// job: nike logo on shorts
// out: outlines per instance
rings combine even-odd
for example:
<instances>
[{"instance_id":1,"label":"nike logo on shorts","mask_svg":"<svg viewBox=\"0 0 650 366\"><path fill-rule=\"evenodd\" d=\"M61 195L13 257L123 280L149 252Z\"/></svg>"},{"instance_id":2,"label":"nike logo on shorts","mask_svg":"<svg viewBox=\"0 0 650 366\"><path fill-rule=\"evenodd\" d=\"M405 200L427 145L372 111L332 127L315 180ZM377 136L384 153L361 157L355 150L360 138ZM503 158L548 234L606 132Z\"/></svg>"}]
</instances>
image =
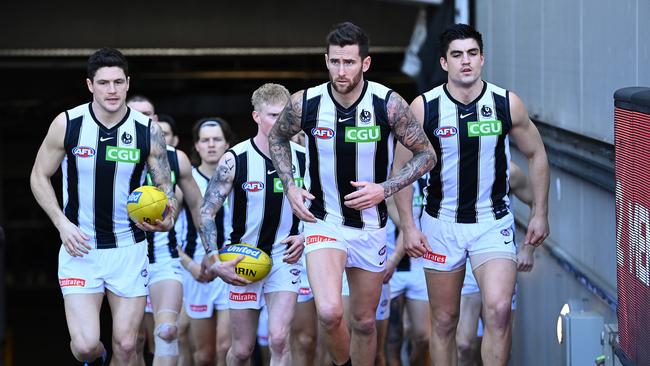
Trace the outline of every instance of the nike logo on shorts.
<instances>
[{"instance_id":1,"label":"nike logo on shorts","mask_svg":"<svg viewBox=\"0 0 650 366\"><path fill-rule=\"evenodd\" d=\"M507 245L508 245L508 244L513 242L513 240L509 241L504 241L504 244Z\"/></svg>"}]
</instances>

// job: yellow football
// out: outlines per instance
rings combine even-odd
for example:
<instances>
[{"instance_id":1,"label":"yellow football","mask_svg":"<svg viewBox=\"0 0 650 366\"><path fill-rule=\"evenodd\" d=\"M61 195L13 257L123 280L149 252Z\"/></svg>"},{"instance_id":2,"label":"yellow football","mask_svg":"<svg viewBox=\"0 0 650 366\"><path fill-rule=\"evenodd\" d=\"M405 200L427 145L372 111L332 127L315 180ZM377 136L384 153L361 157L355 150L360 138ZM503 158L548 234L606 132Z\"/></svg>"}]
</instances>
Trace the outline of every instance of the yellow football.
<instances>
[{"instance_id":1,"label":"yellow football","mask_svg":"<svg viewBox=\"0 0 650 366\"><path fill-rule=\"evenodd\" d=\"M226 246L219 251L219 259L222 261L228 261L236 259L241 255L245 257L236 265L235 272L241 277L249 280L255 282L260 280L267 276L271 269L272 265L272 261L268 254L254 246L246 244L232 244Z\"/></svg>"},{"instance_id":2,"label":"yellow football","mask_svg":"<svg viewBox=\"0 0 650 366\"><path fill-rule=\"evenodd\" d=\"M161 190L153 186L141 186L133 191L129 196L127 202L127 211L130 218L135 222L139 223L146 222L153 225L157 219L162 220L167 216L167 208L168 198Z\"/></svg>"}]
</instances>

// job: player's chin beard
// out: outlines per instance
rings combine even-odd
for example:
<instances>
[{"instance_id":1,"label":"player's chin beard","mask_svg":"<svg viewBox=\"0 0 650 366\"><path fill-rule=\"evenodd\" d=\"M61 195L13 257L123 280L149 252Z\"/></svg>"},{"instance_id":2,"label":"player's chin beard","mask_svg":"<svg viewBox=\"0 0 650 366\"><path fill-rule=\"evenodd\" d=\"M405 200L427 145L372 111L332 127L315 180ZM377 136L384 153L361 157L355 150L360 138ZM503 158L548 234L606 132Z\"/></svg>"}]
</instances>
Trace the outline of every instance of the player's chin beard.
<instances>
[{"instance_id":1,"label":"player's chin beard","mask_svg":"<svg viewBox=\"0 0 650 366\"><path fill-rule=\"evenodd\" d=\"M361 72L355 76L350 82L348 86L342 89L335 83L337 82L332 81L332 86L337 93L342 94L347 94L354 90L360 81L361 79L362 72Z\"/></svg>"}]
</instances>

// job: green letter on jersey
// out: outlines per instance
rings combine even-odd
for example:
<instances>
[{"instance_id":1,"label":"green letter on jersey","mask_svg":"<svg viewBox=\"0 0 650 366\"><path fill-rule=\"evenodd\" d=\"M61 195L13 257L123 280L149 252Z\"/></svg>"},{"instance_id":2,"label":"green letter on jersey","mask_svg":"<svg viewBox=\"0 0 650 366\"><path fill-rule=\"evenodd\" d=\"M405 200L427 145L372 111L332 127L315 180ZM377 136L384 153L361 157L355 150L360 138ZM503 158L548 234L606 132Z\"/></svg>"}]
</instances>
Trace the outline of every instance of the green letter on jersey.
<instances>
[{"instance_id":1,"label":"green letter on jersey","mask_svg":"<svg viewBox=\"0 0 650 366\"><path fill-rule=\"evenodd\" d=\"M274 189L274 193L283 193L283 185L281 179L276 177L275 179L274 177L274 185L273 183ZM295 177L294 180L296 186L300 188L304 187L304 179L300 177Z\"/></svg>"},{"instance_id":2,"label":"green letter on jersey","mask_svg":"<svg viewBox=\"0 0 650 366\"><path fill-rule=\"evenodd\" d=\"M140 150L135 148L124 148L113 146L106 146L106 160L109 161L128 163L140 163Z\"/></svg>"},{"instance_id":3,"label":"green letter on jersey","mask_svg":"<svg viewBox=\"0 0 650 366\"><path fill-rule=\"evenodd\" d=\"M381 140L381 133L380 126L369 126L365 127L345 127L345 142L358 143L375 142Z\"/></svg>"},{"instance_id":4,"label":"green letter on jersey","mask_svg":"<svg viewBox=\"0 0 650 366\"><path fill-rule=\"evenodd\" d=\"M502 122L499 120L490 120L486 121L468 122L467 126L468 128L468 137L491 136L496 136L502 134Z\"/></svg>"}]
</instances>

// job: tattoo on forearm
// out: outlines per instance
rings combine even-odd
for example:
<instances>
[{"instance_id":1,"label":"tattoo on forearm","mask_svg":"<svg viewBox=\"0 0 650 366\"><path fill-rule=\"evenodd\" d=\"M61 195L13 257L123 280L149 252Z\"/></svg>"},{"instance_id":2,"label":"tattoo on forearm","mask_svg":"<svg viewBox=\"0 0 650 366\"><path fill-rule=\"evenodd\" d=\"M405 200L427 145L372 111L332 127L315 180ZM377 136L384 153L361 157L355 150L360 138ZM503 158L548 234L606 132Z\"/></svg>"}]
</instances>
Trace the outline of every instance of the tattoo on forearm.
<instances>
[{"instance_id":1,"label":"tattoo on forearm","mask_svg":"<svg viewBox=\"0 0 650 366\"><path fill-rule=\"evenodd\" d=\"M235 162L233 157L229 156L218 166L214 174L208 183L201 208L201 236L206 253L217 249L216 241L217 235L217 230L215 220L216 213L222 208L232 188L232 184L234 179L234 172Z\"/></svg>"},{"instance_id":2,"label":"tattoo on forearm","mask_svg":"<svg viewBox=\"0 0 650 366\"><path fill-rule=\"evenodd\" d=\"M152 123L150 128L151 140L150 158L147 160L148 165L148 169L154 183L159 188L165 193L174 210L171 214L175 215L178 209L173 186L171 179L171 169L167 157L166 144L160 128L158 128Z\"/></svg>"},{"instance_id":3,"label":"tattoo on forearm","mask_svg":"<svg viewBox=\"0 0 650 366\"><path fill-rule=\"evenodd\" d=\"M392 93L387 104L388 116L389 123L393 129L395 135L403 146L410 150L414 155L405 165L402 169L383 183L385 197L388 197L408 185L433 168L436 163L436 156L434 151L420 124L416 119L407 103L396 93Z\"/></svg>"},{"instance_id":4,"label":"tattoo on forearm","mask_svg":"<svg viewBox=\"0 0 650 366\"><path fill-rule=\"evenodd\" d=\"M269 148L272 161L286 191L290 185L294 185L292 173L292 162L291 151L289 142L291 137L300 131L302 114L302 102L303 92L298 92L293 95L276 122L269 135Z\"/></svg>"}]
</instances>

